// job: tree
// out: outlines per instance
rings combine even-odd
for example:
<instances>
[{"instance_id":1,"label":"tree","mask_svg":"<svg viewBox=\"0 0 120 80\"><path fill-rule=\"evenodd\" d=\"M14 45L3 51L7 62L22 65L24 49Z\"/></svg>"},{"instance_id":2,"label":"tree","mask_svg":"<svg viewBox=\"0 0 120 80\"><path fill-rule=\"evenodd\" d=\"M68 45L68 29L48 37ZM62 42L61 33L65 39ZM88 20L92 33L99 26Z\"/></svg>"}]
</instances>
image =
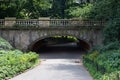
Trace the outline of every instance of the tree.
<instances>
[{"instance_id":1,"label":"tree","mask_svg":"<svg viewBox=\"0 0 120 80\"><path fill-rule=\"evenodd\" d=\"M49 11L52 5L51 6L51 1L53 0L4 0L0 2L0 16L1 14L0 18L10 17L25 18L37 18L42 16L47 17L45 16L49 16Z\"/></svg>"},{"instance_id":2,"label":"tree","mask_svg":"<svg viewBox=\"0 0 120 80\"><path fill-rule=\"evenodd\" d=\"M1 14L0 18L9 17L14 17L19 16L19 12L23 9L24 5L24 4L26 0L3 0L2 2L1 0L0 9L0 16Z\"/></svg>"},{"instance_id":3,"label":"tree","mask_svg":"<svg viewBox=\"0 0 120 80\"><path fill-rule=\"evenodd\" d=\"M76 1L74 0L53 0L53 2L51 12L51 17L54 18L63 18L63 19L67 17L67 12L65 11L76 3Z\"/></svg>"}]
</instances>

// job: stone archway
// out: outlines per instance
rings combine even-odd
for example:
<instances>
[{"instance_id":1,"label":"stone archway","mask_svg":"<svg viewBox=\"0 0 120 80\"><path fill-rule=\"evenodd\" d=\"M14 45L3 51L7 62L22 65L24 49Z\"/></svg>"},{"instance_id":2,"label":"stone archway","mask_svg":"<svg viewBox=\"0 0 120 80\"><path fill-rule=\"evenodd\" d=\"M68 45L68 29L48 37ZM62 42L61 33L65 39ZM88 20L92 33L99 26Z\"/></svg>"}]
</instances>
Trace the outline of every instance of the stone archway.
<instances>
[{"instance_id":1,"label":"stone archway","mask_svg":"<svg viewBox=\"0 0 120 80\"><path fill-rule=\"evenodd\" d=\"M37 42L45 38L53 36L73 36L79 39L82 43L78 43L78 45L80 45L84 46L87 50L92 49L92 47L99 45L102 45L103 40L102 31L101 29L85 28L44 28L40 29L32 29L34 30L30 29L31 30L27 29L23 30L24 29L18 30L11 29L9 30L0 30L0 36L2 37L11 43L11 46L12 44L15 48L25 51L27 51L31 49L31 45L32 46Z\"/></svg>"},{"instance_id":2,"label":"stone archway","mask_svg":"<svg viewBox=\"0 0 120 80\"><path fill-rule=\"evenodd\" d=\"M37 51L39 49L40 45L43 46L44 46L44 40L42 40L49 37L58 36L72 36L77 38L78 40L77 44L78 46L82 46L83 48L83 49L87 50L87 51L91 49L91 45L89 44L87 40L81 39L77 37L74 35L67 35L69 34L59 35L54 34L52 35L47 35L37 39L31 43L28 47L29 50L33 51Z\"/></svg>"}]
</instances>

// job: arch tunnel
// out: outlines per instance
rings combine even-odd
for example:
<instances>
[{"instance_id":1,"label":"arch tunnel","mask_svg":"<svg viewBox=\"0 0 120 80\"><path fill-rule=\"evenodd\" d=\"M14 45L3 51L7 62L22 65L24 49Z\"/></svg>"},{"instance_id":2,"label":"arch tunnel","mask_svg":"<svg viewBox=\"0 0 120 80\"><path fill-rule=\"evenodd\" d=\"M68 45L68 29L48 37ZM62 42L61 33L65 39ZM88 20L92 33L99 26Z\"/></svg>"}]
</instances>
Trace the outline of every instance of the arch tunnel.
<instances>
[{"instance_id":1,"label":"arch tunnel","mask_svg":"<svg viewBox=\"0 0 120 80\"><path fill-rule=\"evenodd\" d=\"M38 40L31 44L29 48L30 51L33 51L38 53L42 51L51 51L51 47L50 47L51 45L53 50L59 49L54 47L58 46L56 47L61 46L58 48L61 48L61 50L64 50L66 45L69 49L67 50L72 50L73 46L77 47L77 51L78 50L84 51L82 50L86 51L90 50L90 45L85 41L76 37L72 36L51 36L53 37L48 37L41 39ZM76 50L75 48L74 50Z\"/></svg>"}]
</instances>

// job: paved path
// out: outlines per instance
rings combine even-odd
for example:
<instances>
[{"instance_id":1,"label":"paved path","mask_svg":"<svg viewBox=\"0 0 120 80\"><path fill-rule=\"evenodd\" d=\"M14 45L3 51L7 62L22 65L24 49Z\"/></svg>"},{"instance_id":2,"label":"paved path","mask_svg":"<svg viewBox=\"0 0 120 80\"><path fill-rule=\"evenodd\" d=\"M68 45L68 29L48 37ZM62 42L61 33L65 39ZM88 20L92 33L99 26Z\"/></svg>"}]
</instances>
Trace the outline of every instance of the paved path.
<instances>
[{"instance_id":1,"label":"paved path","mask_svg":"<svg viewBox=\"0 0 120 80\"><path fill-rule=\"evenodd\" d=\"M44 61L38 66L31 70L29 70L29 71L17 76L18 77L14 77L13 79L10 80L92 80L91 76L89 74L83 66L82 63L76 63L80 60L72 59L49 59L45 61Z\"/></svg>"},{"instance_id":2,"label":"paved path","mask_svg":"<svg viewBox=\"0 0 120 80\"><path fill-rule=\"evenodd\" d=\"M63 52L56 51L58 52L56 53L57 52L52 52L47 54L47 53L40 54L40 57L42 60L41 64L35 67L35 68L28 71L22 74L17 76L12 79L9 80L93 80L91 76L90 76L88 72L84 67L81 60L81 54L79 54L79 53L76 49L72 50L72 48L70 49L69 47L69 52L65 51L58 49ZM54 47L54 50L57 50L58 48L55 49ZM64 49L66 49L65 46ZM50 48L49 48L50 50L52 49ZM78 52L75 52L76 51Z\"/></svg>"}]
</instances>

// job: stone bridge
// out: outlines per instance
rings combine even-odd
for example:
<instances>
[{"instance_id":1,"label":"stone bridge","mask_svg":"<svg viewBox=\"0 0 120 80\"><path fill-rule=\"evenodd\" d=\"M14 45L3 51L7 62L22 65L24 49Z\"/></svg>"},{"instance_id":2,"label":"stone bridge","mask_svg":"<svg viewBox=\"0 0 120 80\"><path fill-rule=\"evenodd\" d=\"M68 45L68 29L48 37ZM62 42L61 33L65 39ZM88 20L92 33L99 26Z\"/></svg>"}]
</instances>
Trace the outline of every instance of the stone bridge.
<instances>
[{"instance_id":1,"label":"stone bridge","mask_svg":"<svg viewBox=\"0 0 120 80\"><path fill-rule=\"evenodd\" d=\"M77 26L79 25L72 27L68 27L69 26L65 27L66 25L64 27L63 23L61 24L58 24L63 26L63 27L47 27L49 26L45 27L35 28L31 27L31 28L26 27L22 28L18 25L15 25L16 26L11 28L10 26L9 26L0 28L0 36L2 37L11 43L12 45L13 46L18 49L26 51L29 50L33 50L31 49L35 46L33 45L39 44L39 41L45 38L56 36L72 36L77 38L78 40L79 38L79 45L83 46L84 48L88 50L97 45L102 45L103 38L102 33L102 27L104 26L94 26L96 25L95 23L93 27L93 23L92 26ZM66 24L67 24L69 23L67 21ZM51 23L47 23L47 25L49 24ZM59 23L61 23L60 21ZM55 26L57 26L56 24ZM70 26L72 25L68 25ZM17 28L15 27L17 26ZM74 22L75 24L75 21Z\"/></svg>"}]
</instances>

